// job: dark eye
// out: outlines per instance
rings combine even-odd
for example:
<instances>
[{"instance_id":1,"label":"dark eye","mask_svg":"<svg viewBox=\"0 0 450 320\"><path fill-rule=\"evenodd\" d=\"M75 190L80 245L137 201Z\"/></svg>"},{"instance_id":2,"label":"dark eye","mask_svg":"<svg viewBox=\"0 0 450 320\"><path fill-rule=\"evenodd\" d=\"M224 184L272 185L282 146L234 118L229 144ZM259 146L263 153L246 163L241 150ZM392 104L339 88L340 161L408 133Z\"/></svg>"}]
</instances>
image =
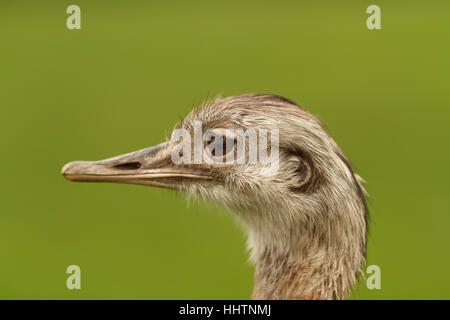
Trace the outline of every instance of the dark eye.
<instances>
[{"instance_id":1,"label":"dark eye","mask_svg":"<svg viewBox=\"0 0 450 320\"><path fill-rule=\"evenodd\" d=\"M206 147L210 148L212 156L216 157L216 150L222 150L222 155L224 156L229 153L233 152L234 149L237 142L235 138L230 138L222 135L222 139L217 139L213 136L210 141L205 144L205 148Z\"/></svg>"},{"instance_id":2,"label":"dark eye","mask_svg":"<svg viewBox=\"0 0 450 320\"><path fill-rule=\"evenodd\" d=\"M237 142L235 138L233 138L223 137L223 141L222 139L223 144L222 148L223 152L223 155L229 154L229 153L233 152Z\"/></svg>"}]
</instances>

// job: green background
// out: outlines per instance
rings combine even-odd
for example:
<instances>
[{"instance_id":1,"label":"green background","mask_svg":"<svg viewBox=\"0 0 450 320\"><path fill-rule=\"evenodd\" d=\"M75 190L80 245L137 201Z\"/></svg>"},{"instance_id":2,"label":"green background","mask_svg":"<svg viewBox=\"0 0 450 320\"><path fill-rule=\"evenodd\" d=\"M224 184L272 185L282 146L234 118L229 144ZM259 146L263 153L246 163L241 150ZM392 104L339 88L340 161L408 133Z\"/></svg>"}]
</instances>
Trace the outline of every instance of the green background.
<instances>
[{"instance_id":1,"label":"green background","mask_svg":"<svg viewBox=\"0 0 450 320\"><path fill-rule=\"evenodd\" d=\"M141 299L248 299L251 293L253 268L247 261L244 234L231 215L221 209L199 203L188 205L182 197L171 191L130 185L70 183L60 175L60 168L70 160L96 160L158 144L189 110L204 99L222 92L226 95L254 92L279 94L295 101L321 118L358 171L367 181L371 217L367 264L380 265L382 290L368 290L363 280L352 295L353 299L450 298L449 134L450 1L263 1L2 1L0 5L0 108L1 113L0 298L77 299L110 298ZM82 290L67 290L65 269L72 264L80 265L82 272ZM366 9L371 3L381 6L382 30L367 30ZM66 7L77 3L81 8L82 30L66 29Z\"/></svg>"}]
</instances>

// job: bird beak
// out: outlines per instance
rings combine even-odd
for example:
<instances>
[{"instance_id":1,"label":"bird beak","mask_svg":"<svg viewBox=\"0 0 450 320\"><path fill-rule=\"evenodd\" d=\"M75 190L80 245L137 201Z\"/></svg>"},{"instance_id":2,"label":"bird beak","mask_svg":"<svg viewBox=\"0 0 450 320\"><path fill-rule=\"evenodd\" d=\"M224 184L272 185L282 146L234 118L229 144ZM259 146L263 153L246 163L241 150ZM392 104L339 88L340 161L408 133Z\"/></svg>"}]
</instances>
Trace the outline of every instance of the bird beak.
<instances>
[{"instance_id":1,"label":"bird beak","mask_svg":"<svg viewBox=\"0 0 450 320\"><path fill-rule=\"evenodd\" d=\"M137 184L164 187L174 189L180 189L183 183L196 182L203 181L207 184L215 178L202 171L183 165L175 165L171 159L171 150L170 143L165 142L153 147L99 161L76 161L68 163L63 167L61 172L64 177L72 181L99 182L111 182Z\"/></svg>"}]
</instances>

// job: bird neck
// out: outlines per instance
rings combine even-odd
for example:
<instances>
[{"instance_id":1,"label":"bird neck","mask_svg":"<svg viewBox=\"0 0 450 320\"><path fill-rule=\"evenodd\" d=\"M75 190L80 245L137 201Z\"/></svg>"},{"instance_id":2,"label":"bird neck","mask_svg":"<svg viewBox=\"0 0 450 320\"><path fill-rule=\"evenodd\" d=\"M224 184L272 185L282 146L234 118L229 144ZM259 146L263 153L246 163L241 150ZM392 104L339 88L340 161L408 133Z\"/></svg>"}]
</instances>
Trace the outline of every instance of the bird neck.
<instances>
[{"instance_id":1,"label":"bird neck","mask_svg":"<svg viewBox=\"0 0 450 320\"><path fill-rule=\"evenodd\" d=\"M339 276L342 272L337 264L333 264L327 261L323 261L324 252L316 251L306 255L296 254L287 254L279 256L268 253L255 265L254 286L252 298L258 300L265 299L280 299L287 300L292 299L309 300L344 299L349 289L348 283L343 282L343 277ZM317 259L321 259L323 263L319 264Z\"/></svg>"},{"instance_id":2,"label":"bird neck","mask_svg":"<svg viewBox=\"0 0 450 320\"><path fill-rule=\"evenodd\" d=\"M252 251L251 259L255 264L253 299L343 299L347 297L351 288L355 285L365 259L365 237L359 236L365 231L359 230L356 223L348 220L344 221L332 221L327 228L318 229L320 227L306 228L299 224L295 224L289 229L284 228L267 230L262 227L249 230L249 245Z\"/></svg>"}]
</instances>

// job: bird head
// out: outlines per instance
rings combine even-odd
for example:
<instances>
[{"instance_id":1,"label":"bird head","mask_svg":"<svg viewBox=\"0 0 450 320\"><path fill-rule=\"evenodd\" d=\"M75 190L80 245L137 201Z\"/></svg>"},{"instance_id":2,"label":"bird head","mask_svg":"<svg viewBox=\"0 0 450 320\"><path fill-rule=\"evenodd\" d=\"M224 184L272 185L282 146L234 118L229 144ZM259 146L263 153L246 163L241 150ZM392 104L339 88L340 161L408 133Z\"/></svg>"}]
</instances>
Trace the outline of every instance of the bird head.
<instances>
[{"instance_id":1,"label":"bird head","mask_svg":"<svg viewBox=\"0 0 450 320\"><path fill-rule=\"evenodd\" d=\"M99 161L77 161L66 164L61 171L65 178L74 181L116 182L163 187L181 191L193 197L200 197L219 204L238 214L249 230L251 247L255 247L257 243L283 241L278 247L289 247L287 243L298 240L293 235L302 234L330 243L330 233L339 233L343 225L348 224L362 242L361 250L365 251L365 218L367 211L364 198L364 191L359 176L354 173L349 163L325 128L317 118L291 101L276 95L260 94L246 94L217 100L202 105L193 110L175 128L170 138L157 146Z\"/></svg>"},{"instance_id":2,"label":"bird head","mask_svg":"<svg viewBox=\"0 0 450 320\"><path fill-rule=\"evenodd\" d=\"M299 202L302 207L319 206L320 196L328 197L327 204L330 201L328 191L332 192L334 187L358 189L359 183L355 183L352 170L336 144L317 118L291 101L276 95L254 94L248 94L215 100L211 103L206 103L196 108L180 123L174 129L171 138L156 146L99 161L77 161L66 164L61 171L65 178L74 181L110 182L128 183L162 187L183 191L193 196L198 196L214 201L243 214L263 212L283 209L288 212Z\"/></svg>"},{"instance_id":3,"label":"bird head","mask_svg":"<svg viewBox=\"0 0 450 320\"><path fill-rule=\"evenodd\" d=\"M74 181L112 182L128 183L169 188L219 204L235 212L245 226L248 233L248 244L251 250L251 260L262 265L270 265L278 261L303 261L304 267L297 263L288 268L284 265L271 267L292 270L325 270L310 275L329 274L329 280L317 280L317 289L310 296L333 297L344 296L357 277L365 257L367 216L362 180L352 169L348 161L327 131L317 118L291 101L280 96L264 94L247 94L225 98L220 98L195 108L175 127L170 138L156 146L99 161L77 161L66 164L61 171L65 178ZM321 294L326 291L327 281L332 281L337 289L328 295ZM261 270L259 274L267 274L266 278L271 280L270 271ZM292 260L290 256L304 257ZM262 297L271 296L266 292Z\"/></svg>"}]
</instances>

